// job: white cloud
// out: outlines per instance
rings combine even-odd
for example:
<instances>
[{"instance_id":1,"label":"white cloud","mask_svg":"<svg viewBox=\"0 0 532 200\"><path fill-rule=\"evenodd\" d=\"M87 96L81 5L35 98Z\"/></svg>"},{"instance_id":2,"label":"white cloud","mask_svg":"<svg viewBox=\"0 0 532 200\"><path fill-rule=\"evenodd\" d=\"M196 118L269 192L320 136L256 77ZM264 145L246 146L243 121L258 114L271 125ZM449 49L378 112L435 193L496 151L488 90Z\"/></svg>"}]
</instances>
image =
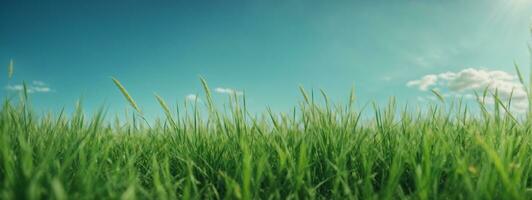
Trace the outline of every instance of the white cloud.
<instances>
[{"instance_id":1,"label":"white cloud","mask_svg":"<svg viewBox=\"0 0 532 200\"><path fill-rule=\"evenodd\" d=\"M47 93L52 91L52 89L51 88L47 86L47 84L41 81L33 81L32 84L28 85L27 84L27 89L28 93ZM4 88L7 90L14 91L20 91L24 90L24 86L21 84L17 84L15 85L8 85Z\"/></svg>"},{"instance_id":2,"label":"white cloud","mask_svg":"<svg viewBox=\"0 0 532 200\"><path fill-rule=\"evenodd\" d=\"M414 57L411 59L414 64L418 66L425 67L427 67L431 65L431 63L427 58L419 56L420 57Z\"/></svg>"},{"instance_id":3,"label":"white cloud","mask_svg":"<svg viewBox=\"0 0 532 200\"><path fill-rule=\"evenodd\" d=\"M36 92L42 92L44 93L49 92L52 90L48 87L34 87L30 88L30 89Z\"/></svg>"},{"instance_id":4,"label":"white cloud","mask_svg":"<svg viewBox=\"0 0 532 200\"><path fill-rule=\"evenodd\" d=\"M383 76L382 75L381 80L384 81L388 82L392 80L392 77L390 76Z\"/></svg>"},{"instance_id":5,"label":"white cloud","mask_svg":"<svg viewBox=\"0 0 532 200\"><path fill-rule=\"evenodd\" d=\"M408 60L409 58L409 62L416 66L425 68L432 67L441 63L446 59L444 55L450 54L451 49L440 49L433 47L425 47L422 53L408 53L407 56Z\"/></svg>"},{"instance_id":6,"label":"white cloud","mask_svg":"<svg viewBox=\"0 0 532 200\"><path fill-rule=\"evenodd\" d=\"M46 86L47 84L42 81L35 80L31 83L33 83L33 85L38 86Z\"/></svg>"},{"instance_id":7,"label":"white cloud","mask_svg":"<svg viewBox=\"0 0 532 200\"><path fill-rule=\"evenodd\" d=\"M233 89L228 88L224 88L218 87L219 88L215 88L215 92L223 94L236 95L234 94L239 95L243 95L243 92Z\"/></svg>"},{"instance_id":8,"label":"white cloud","mask_svg":"<svg viewBox=\"0 0 532 200\"><path fill-rule=\"evenodd\" d=\"M24 89L23 86L24 85L7 85L6 88L7 90L16 91L20 91Z\"/></svg>"},{"instance_id":9,"label":"white cloud","mask_svg":"<svg viewBox=\"0 0 532 200\"><path fill-rule=\"evenodd\" d=\"M439 89L449 92L444 95L451 96L460 96L469 99L475 99L474 92L482 93L486 88L488 92L493 94L497 92L502 101L508 101L512 97L512 107L517 111L524 111L527 109L528 105L527 95L525 89L518 80L518 77L505 71L495 70L489 70L472 68L468 68L457 72L448 72L437 74L431 74L423 76L421 79L409 81L405 84L409 87L417 87L420 91L425 91L429 89ZM493 99L486 99L488 103L493 103Z\"/></svg>"},{"instance_id":10,"label":"white cloud","mask_svg":"<svg viewBox=\"0 0 532 200\"><path fill-rule=\"evenodd\" d=\"M186 96L185 99L189 101L200 101L199 97L197 95L193 94L190 94Z\"/></svg>"},{"instance_id":11,"label":"white cloud","mask_svg":"<svg viewBox=\"0 0 532 200\"><path fill-rule=\"evenodd\" d=\"M419 89L423 91L425 91L431 86L435 84L438 79L439 78L435 75L429 74L431 75L427 75L418 80L416 80L408 81L407 84L408 87L418 86Z\"/></svg>"}]
</instances>

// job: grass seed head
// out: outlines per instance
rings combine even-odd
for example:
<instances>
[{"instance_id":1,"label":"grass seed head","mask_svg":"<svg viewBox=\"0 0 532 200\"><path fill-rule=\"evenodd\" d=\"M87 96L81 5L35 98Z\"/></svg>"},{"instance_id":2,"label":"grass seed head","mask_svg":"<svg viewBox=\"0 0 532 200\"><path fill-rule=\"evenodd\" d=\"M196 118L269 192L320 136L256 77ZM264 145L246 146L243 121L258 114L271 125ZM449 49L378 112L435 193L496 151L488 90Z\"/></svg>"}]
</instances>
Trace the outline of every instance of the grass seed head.
<instances>
[{"instance_id":1,"label":"grass seed head","mask_svg":"<svg viewBox=\"0 0 532 200\"><path fill-rule=\"evenodd\" d=\"M8 66L8 78L11 79L12 79L14 72L14 61L11 59Z\"/></svg>"},{"instance_id":2,"label":"grass seed head","mask_svg":"<svg viewBox=\"0 0 532 200\"><path fill-rule=\"evenodd\" d=\"M120 81L113 77L111 77L113 81L123 95L129 103L137 112L141 114L142 112L134 100L130 95L126 89L120 82Z\"/></svg>"}]
</instances>

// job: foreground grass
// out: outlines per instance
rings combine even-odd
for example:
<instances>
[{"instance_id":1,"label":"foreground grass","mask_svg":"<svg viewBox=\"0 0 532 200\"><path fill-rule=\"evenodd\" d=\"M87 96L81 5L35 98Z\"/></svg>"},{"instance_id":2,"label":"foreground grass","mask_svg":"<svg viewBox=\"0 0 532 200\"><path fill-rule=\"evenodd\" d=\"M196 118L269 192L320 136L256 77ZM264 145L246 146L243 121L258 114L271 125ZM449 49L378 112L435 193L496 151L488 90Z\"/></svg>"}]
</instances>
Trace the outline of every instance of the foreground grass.
<instances>
[{"instance_id":1,"label":"foreground grass","mask_svg":"<svg viewBox=\"0 0 532 200\"><path fill-rule=\"evenodd\" d=\"M62 113L56 116L47 115L38 117L28 107L26 96L18 104L5 101L0 112L0 199L40 199L44 198L67 199L311 199L396 199L400 198L419 199L530 199L532 195L532 166L531 121L517 121L513 116L485 111L475 118L462 105L444 109L433 106L423 113L396 109L393 101L385 108L374 107L373 118L360 121L360 111L353 108L353 97L346 106L323 103L319 106L303 92L304 101L291 115L269 113L261 117L250 117L241 103L234 98L227 112L216 111L207 89L206 114L199 114L199 105L191 105L174 114L162 99L157 96L167 117L146 127L142 117L134 116L126 123L105 121L101 112L87 120L80 108L68 118Z\"/></svg>"}]
</instances>

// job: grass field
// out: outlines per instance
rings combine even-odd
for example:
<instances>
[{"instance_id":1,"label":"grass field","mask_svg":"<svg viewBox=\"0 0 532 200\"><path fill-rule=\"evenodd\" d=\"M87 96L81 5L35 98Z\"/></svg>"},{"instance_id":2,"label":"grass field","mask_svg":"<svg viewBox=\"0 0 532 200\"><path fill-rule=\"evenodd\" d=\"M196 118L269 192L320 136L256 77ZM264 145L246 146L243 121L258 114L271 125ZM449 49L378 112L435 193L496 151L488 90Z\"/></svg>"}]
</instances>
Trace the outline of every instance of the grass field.
<instances>
[{"instance_id":1,"label":"grass field","mask_svg":"<svg viewBox=\"0 0 532 200\"><path fill-rule=\"evenodd\" d=\"M368 106L365 111L372 112L370 119L361 119L361 109L354 106L355 98L353 92L346 105L331 104L327 99L314 97L302 89L302 100L299 106L288 114L265 113L262 117L253 117L246 111L244 98L233 97L230 106L223 112L212 102L207 84L203 82L206 91L204 100L178 108L170 108L161 97L156 96L166 116L148 124L138 106L119 81L114 81L136 112L127 122L105 120L102 111L89 118L85 117L80 106L75 113L54 115L37 115L32 110L26 93L21 94L20 101L4 100L0 114L0 199L261 199L532 199L532 120L503 112L508 105L499 100L492 108L479 104L481 111L475 114L458 101L445 104L436 103L419 112L396 107L393 98L388 106Z\"/></svg>"}]
</instances>

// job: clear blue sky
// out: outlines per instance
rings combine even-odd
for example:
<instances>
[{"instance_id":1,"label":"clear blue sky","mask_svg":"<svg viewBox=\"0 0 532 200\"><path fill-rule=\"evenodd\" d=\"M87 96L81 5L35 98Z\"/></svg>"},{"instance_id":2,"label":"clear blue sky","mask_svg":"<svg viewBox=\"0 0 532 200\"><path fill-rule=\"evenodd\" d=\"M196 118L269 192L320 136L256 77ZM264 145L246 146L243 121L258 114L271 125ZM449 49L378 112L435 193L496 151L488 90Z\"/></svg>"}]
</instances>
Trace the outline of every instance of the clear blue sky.
<instances>
[{"instance_id":1,"label":"clear blue sky","mask_svg":"<svg viewBox=\"0 0 532 200\"><path fill-rule=\"evenodd\" d=\"M512 72L514 59L524 67L528 65L527 43L530 39L529 26L532 13L532 2L525 0L474 0L320 1L292 0L266 1L253 0L239 1L149 1L145 0L81 1L47 1L3 0L0 4L0 64L7 66L10 58L15 61L15 77L9 84L5 75L0 77L0 82L6 85L1 94L13 91L7 88L25 81L41 81L52 91L32 93L34 106L49 110L56 110L62 107L72 107L77 99L82 98L90 111L105 104L111 112L123 110L127 105L110 80L111 75L119 78L146 112L158 114L160 110L152 94L156 92L170 102L183 101L188 94L202 93L198 78L204 76L212 87L232 88L245 92L251 109L259 111L269 106L276 111L287 111L301 99L297 88L300 84L307 88L324 89L335 100L347 98L350 88L354 84L361 102L384 101L390 96L396 96L400 101L418 103L416 99L426 93L405 85L408 81L418 79L427 74L435 74L450 71L457 72L466 68L482 68ZM222 101L223 94L216 94Z\"/></svg>"}]
</instances>

